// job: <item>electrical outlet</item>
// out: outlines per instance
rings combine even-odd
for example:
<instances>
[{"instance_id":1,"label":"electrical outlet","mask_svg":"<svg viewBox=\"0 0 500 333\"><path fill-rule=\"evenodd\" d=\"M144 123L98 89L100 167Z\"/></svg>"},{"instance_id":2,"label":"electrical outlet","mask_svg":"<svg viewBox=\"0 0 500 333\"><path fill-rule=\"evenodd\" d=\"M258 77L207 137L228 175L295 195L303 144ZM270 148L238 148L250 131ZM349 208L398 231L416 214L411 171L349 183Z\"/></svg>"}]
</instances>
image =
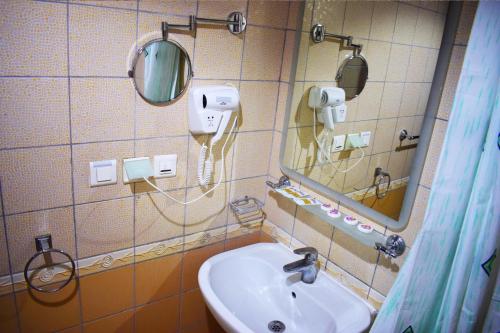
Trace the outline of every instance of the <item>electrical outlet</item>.
<instances>
[{"instance_id":1,"label":"electrical outlet","mask_svg":"<svg viewBox=\"0 0 500 333\"><path fill-rule=\"evenodd\" d=\"M331 150L332 152L336 152L344 150L345 145L346 135L338 135L334 136L332 144L333 146Z\"/></svg>"},{"instance_id":2,"label":"electrical outlet","mask_svg":"<svg viewBox=\"0 0 500 333\"><path fill-rule=\"evenodd\" d=\"M360 147L368 147L370 142L371 134L371 132L369 131L363 131L365 132L361 132L360 135L362 143L362 146Z\"/></svg>"}]
</instances>

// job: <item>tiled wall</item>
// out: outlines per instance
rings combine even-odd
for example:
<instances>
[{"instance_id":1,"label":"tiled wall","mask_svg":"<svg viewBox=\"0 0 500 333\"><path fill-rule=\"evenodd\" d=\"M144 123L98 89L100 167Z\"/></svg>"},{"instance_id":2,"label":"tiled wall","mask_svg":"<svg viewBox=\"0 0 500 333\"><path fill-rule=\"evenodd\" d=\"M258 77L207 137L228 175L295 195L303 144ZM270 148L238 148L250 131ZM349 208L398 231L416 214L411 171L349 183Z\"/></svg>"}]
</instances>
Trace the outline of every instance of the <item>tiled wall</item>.
<instances>
[{"instance_id":1,"label":"tiled wall","mask_svg":"<svg viewBox=\"0 0 500 333\"><path fill-rule=\"evenodd\" d=\"M269 218L263 227L265 231L276 236L279 240L293 247L308 245L317 247L322 256L324 266L341 280L358 292L376 303L382 301L394 282L400 267L410 251L423 219L436 167L447 126L447 122L460 72L467 43L477 4L473 2L465 2L462 8L459 26L457 30L450 62L428 153L425 162L414 205L408 225L403 231L398 232L405 240L408 246L405 254L397 259L390 261L373 249L365 247L342 232L324 223L302 209L268 190L265 209ZM278 157L282 135L284 108L278 108L277 120L274 133L272 157L270 167L270 180L275 181L281 176ZM409 9L418 12L425 6L425 11L430 11L438 15L439 4L430 2L407 2L391 4L375 2L374 4L365 4L373 18L377 17L375 9L379 6L397 7L396 23L400 8ZM340 205L341 210L375 226L379 230L388 234L393 233ZM409 29L405 26L404 31L411 36L416 36L416 28ZM314 191L303 186L306 191L314 194Z\"/></svg>"},{"instance_id":2,"label":"tiled wall","mask_svg":"<svg viewBox=\"0 0 500 333\"><path fill-rule=\"evenodd\" d=\"M363 2L335 2L316 0L306 2L293 95L292 112L289 124L286 160L287 166L339 192L349 193L372 185L375 168L380 167L391 175L392 181L408 177L415 149L396 152L395 148L400 145L399 136L400 129L406 129L410 135L419 135L434 73L446 16L447 2L400 3L389 1ZM368 81L360 96L347 102L347 116L345 122L335 124L334 134L338 135L368 131L372 134L369 147L364 148L365 157L348 173L335 172L331 165L319 165L316 158L317 148L313 135L313 112L308 106L309 90L313 85L336 86L335 77L338 68L352 51L348 49L340 50L340 43L333 39L318 44L311 41L309 34L312 24L323 23L327 32L354 36L354 42L363 45L362 53L368 63L369 70ZM353 166L361 157L360 151L336 153L333 157L337 169L342 170ZM321 133L322 125L317 125L317 133Z\"/></svg>"},{"instance_id":3,"label":"tiled wall","mask_svg":"<svg viewBox=\"0 0 500 333\"><path fill-rule=\"evenodd\" d=\"M180 314L178 320L163 319L171 325L167 331L200 332L193 324L207 314L196 285L197 268L187 271L190 249L216 242L220 252L242 230L227 205L230 200L249 195L264 201L278 99L286 98L281 82L288 80L289 59L283 60L283 49L292 42L295 10L287 1L152 1L0 1L0 97L0 193L1 197L0 260L0 288L4 294L1 298L0 331L52 331L74 326L77 332L85 325L85 331L113 331L110 327L123 328L133 325L138 329L160 310L168 316ZM232 11L241 11L247 15L248 27L245 33L235 37L224 27L199 25L196 38L184 33L170 32L170 36L180 42L190 55L194 72L193 86L232 83L240 90L242 109L238 132L231 141L226 152L224 181L218 189L192 206L184 207L165 199L143 184L127 185L122 184L121 159L129 157L176 153L178 157L176 178L161 179L156 183L181 200L190 200L201 193L196 181L196 168L200 146L207 137L190 135L187 123L187 94L169 107L154 107L144 102L135 92L127 76L127 57L134 44L150 32L160 30L160 22L184 23L192 13L204 17L224 18ZM67 252L81 263L79 284L47 298L49 306L36 302L38 295L28 294L17 278L34 251L34 236L52 233L54 246ZM118 159L118 184L89 188L89 161ZM157 290L142 291L141 279L157 281L161 288L174 288L150 298ZM153 252L163 253L165 246L172 255L154 262L134 265ZM139 309L159 298L172 313L157 309L149 311ZM157 275L141 277L142 271L163 271L165 279ZM191 287L179 282L178 274L191 281ZM220 159L215 166L215 180L219 175ZM105 271L107 259L112 261L111 270ZM188 313L183 309L190 306L196 309ZM105 320L98 318L117 314ZM14 287L9 276L14 276Z\"/></svg>"}]
</instances>

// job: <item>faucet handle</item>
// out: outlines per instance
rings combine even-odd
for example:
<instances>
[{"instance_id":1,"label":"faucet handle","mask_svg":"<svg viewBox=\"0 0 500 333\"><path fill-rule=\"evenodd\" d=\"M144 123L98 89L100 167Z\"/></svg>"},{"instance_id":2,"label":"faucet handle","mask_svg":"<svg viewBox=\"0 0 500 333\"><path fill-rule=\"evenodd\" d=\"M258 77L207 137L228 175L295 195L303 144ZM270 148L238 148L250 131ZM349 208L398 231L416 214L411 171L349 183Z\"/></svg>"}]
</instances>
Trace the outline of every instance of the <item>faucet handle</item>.
<instances>
[{"instance_id":1,"label":"faucet handle","mask_svg":"<svg viewBox=\"0 0 500 333\"><path fill-rule=\"evenodd\" d=\"M313 247L306 247L302 248L299 248L294 250L294 253L300 255L305 255L305 259L311 261L316 261L318 257L318 250Z\"/></svg>"}]
</instances>

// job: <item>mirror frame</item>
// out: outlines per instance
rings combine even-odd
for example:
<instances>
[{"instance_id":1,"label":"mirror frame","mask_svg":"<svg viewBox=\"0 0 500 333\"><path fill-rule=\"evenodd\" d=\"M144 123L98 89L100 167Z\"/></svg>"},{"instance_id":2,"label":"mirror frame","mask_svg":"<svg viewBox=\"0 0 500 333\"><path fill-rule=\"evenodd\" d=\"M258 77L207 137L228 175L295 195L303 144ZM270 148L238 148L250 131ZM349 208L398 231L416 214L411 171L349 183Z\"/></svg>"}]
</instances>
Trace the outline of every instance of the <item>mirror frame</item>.
<instances>
[{"instance_id":1,"label":"mirror frame","mask_svg":"<svg viewBox=\"0 0 500 333\"><path fill-rule=\"evenodd\" d=\"M133 84L135 90L141 97L145 101L150 104L157 106L167 106L175 102L182 97L187 90L193 77L192 64L188 53L177 41L169 39L166 40L161 38L157 38L149 41L142 46L135 54L130 71L132 75L129 74L129 78L130 78ZM188 63L188 75L185 86L181 91L176 97L165 102L155 102L151 101L144 96L142 92L138 88L135 79L135 74L136 66L140 56L144 52L146 48L154 43L161 41L171 43L180 48L181 51L186 55L186 59Z\"/></svg>"},{"instance_id":2,"label":"mirror frame","mask_svg":"<svg viewBox=\"0 0 500 333\"><path fill-rule=\"evenodd\" d=\"M387 227L393 231L401 231L407 226L413 206L429 146L439 106L451 56L455 34L458 26L459 17L461 12L461 2L449 1L443 34L428 101L425 112L420 136L415 155L410 171L409 181L403 202L399 219L395 220L346 196L291 169L284 164L284 157L286 146L293 94L298 58L300 39L303 31L302 26L296 30L294 52L287 97L286 110L282 133L279 158L281 171L292 179L309 187L321 195L333 200L346 207L355 211L363 216ZM298 22L303 22L305 2L299 7Z\"/></svg>"}]
</instances>

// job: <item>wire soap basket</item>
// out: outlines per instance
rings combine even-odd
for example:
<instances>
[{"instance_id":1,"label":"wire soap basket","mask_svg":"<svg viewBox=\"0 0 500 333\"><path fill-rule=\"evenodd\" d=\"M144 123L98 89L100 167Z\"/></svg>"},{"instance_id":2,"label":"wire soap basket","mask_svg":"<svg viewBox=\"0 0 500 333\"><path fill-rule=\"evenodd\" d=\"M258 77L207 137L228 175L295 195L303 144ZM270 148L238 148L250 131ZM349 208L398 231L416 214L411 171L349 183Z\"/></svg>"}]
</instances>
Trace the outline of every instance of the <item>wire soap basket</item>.
<instances>
[{"instance_id":1,"label":"wire soap basket","mask_svg":"<svg viewBox=\"0 0 500 333\"><path fill-rule=\"evenodd\" d=\"M229 205L231 209L240 223L243 223L259 221L263 221L265 217L265 214L262 209L264 205L261 201L253 197L245 196L246 197L230 202Z\"/></svg>"}]
</instances>

